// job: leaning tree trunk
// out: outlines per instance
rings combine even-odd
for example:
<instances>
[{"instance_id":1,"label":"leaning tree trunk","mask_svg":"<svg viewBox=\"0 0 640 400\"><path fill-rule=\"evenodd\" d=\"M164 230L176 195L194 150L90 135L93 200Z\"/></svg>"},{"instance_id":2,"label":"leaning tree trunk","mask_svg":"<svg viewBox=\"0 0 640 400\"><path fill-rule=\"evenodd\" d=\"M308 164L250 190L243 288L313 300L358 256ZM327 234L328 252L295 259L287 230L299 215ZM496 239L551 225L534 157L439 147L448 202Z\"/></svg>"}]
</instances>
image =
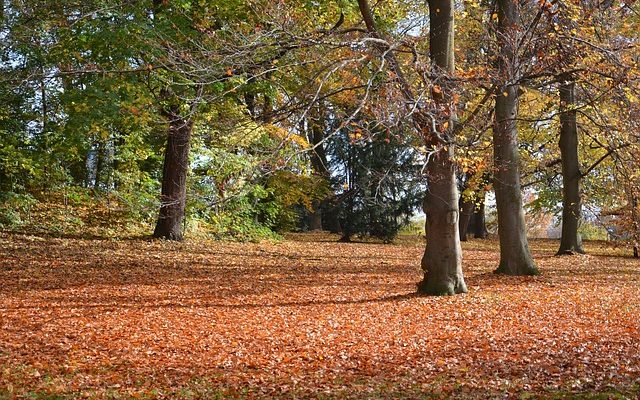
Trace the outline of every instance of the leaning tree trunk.
<instances>
[{"instance_id":1,"label":"leaning tree trunk","mask_svg":"<svg viewBox=\"0 0 640 400\"><path fill-rule=\"evenodd\" d=\"M563 190L562 233L560 247L556 255L569 255L577 253L584 253L578 229L581 217L580 181L581 175L578 154L578 141L575 102L575 82L569 80L562 83L560 87L560 105L561 109L560 118L561 125L559 145L561 153L563 184Z\"/></svg>"},{"instance_id":2,"label":"leaning tree trunk","mask_svg":"<svg viewBox=\"0 0 640 400\"><path fill-rule=\"evenodd\" d=\"M433 132L427 123L427 119L419 121L419 125L426 134L427 147L431 145L439 149L429 160L426 167L428 182L428 191L423 202L423 206L426 216L426 247L421 263L425 276L418 286L418 292L430 295L450 295L467 291L462 272L462 255L458 227L459 212L454 157L453 137L455 117L455 107L451 90L445 87L433 91L435 102L438 108L438 123L436 128L448 139L449 143L444 143L437 138L438 132ZM431 28L430 33L430 57L437 72L450 77L454 72L454 0L429 0Z\"/></svg>"},{"instance_id":3,"label":"leaning tree trunk","mask_svg":"<svg viewBox=\"0 0 640 400\"><path fill-rule=\"evenodd\" d=\"M516 121L518 110L518 88L516 70L519 62L517 55L517 41L519 17L519 3L513 0L498 0L498 38L500 47L498 75L505 80L497 93L495 105L495 120L493 129L495 178L494 183L498 216L498 228L500 247L500 263L495 272L511 275L536 275L538 271L530 252L526 235L526 228L522 201L519 171L518 136Z\"/></svg>"},{"instance_id":4,"label":"leaning tree trunk","mask_svg":"<svg viewBox=\"0 0 640 400\"><path fill-rule=\"evenodd\" d=\"M189 150L193 121L182 118L175 111L167 114L169 121L169 129L163 169L161 199L161 206L153 237L179 241L183 239L182 224L185 213L186 197L186 181L189 163Z\"/></svg>"}]
</instances>

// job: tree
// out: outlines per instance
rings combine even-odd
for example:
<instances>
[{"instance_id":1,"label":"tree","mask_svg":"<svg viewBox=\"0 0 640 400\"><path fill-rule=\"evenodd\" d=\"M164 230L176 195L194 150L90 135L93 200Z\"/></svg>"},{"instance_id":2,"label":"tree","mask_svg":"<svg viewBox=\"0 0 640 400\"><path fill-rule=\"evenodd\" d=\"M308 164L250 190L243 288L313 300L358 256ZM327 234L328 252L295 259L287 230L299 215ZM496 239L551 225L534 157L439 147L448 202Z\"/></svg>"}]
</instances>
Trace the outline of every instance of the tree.
<instances>
[{"instance_id":1,"label":"tree","mask_svg":"<svg viewBox=\"0 0 640 400\"><path fill-rule=\"evenodd\" d=\"M520 62L518 58L519 34L519 3L511 0L497 0L497 33L499 47L498 74L501 82L496 94L495 107L495 120L493 129L494 151L494 185L498 216L498 229L500 245L500 263L495 272L511 275L535 275L539 273L531 255L528 245L520 185L518 143L518 132L516 124L518 114L519 78L518 67Z\"/></svg>"},{"instance_id":2,"label":"tree","mask_svg":"<svg viewBox=\"0 0 640 400\"><path fill-rule=\"evenodd\" d=\"M562 233L560 246L557 255L579 253L584 253L578 229L581 220L582 210L580 188L580 183L582 176L578 156L578 136L576 116L576 85L571 76L563 76L560 83L559 93L560 101L560 137L559 144L561 153L563 185L562 218Z\"/></svg>"},{"instance_id":3,"label":"tree","mask_svg":"<svg viewBox=\"0 0 640 400\"><path fill-rule=\"evenodd\" d=\"M349 243L354 235L376 237L388 243L395 238L401 228L409 223L409 218L420 203L421 193L423 189L418 158L418 152L406 143L408 135L403 132L383 131L374 120L366 120L363 115L358 122L342 129L327 142L328 155L335 163L333 170L334 179L341 183L337 198L342 234L341 241Z\"/></svg>"},{"instance_id":4,"label":"tree","mask_svg":"<svg viewBox=\"0 0 640 400\"><path fill-rule=\"evenodd\" d=\"M556 192L561 192L562 208L562 233L558 255L583 253L579 231L583 210L583 196L593 203L594 193L582 193L583 182L600 164L617 151L622 144L616 139L623 136L615 124L607 125L602 118L609 109L619 107L609 99L616 96L610 88L620 81L626 81L629 65L622 61L626 46L619 45L620 36L611 37L608 32L623 32L614 26L618 18L611 18L608 11L612 3L606 2L596 6L589 3L542 3L533 20L542 21L535 30L537 39L530 54L536 54L528 75L522 78L529 86L540 90L534 98L529 104L528 115L521 119L530 123L526 130L548 132L542 138L542 143L528 143L527 147L537 181L529 182L527 186L545 183L535 189L539 195L535 207L546 202L546 209L556 210L559 200ZM560 155L555 154L552 146L547 146L554 138L555 128L560 132L559 146ZM558 180L559 172L552 169L557 165L562 165L562 186ZM559 114L559 128L548 120ZM580 162L581 157L590 164L583 169ZM546 161L540 162L545 153L553 156ZM592 143L588 146L579 146L582 140ZM557 102L550 99L556 96L558 91L560 95ZM602 155L598 153L599 147L607 151ZM533 133L527 142L539 135Z\"/></svg>"},{"instance_id":5,"label":"tree","mask_svg":"<svg viewBox=\"0 0 640 400\"><path fill-rule=\"evenodd\" d=\"M193 115L197 108L202 86L195 84L188 79L182 79L183 86L187 92L196 85L196 96L188 100L187 115L184 115L184 101L179 98L180 94L175 93L173 88L168 84L160 89L159 100L160 114L167 120L168 128L161 181L160 209L153 234L156 238L179 241L183 240L182 224L184 219L187 196L187 176L189 169L189 150L194 124ZM168 23L186 33L172 39L188 39L199 34L191 23L191 19L176 18L173 22L170 17L174 14L180 15L180 13L170 9L165 9L163 2L159 0L153 0L153 18L151 29L162 33ZM149 65L161 62L171 72L183 72L174 67L180 60L171 54L173 49L166 45L163 50L167 53L165 57L160 51L159 58L148 60Z\"/></svg>"},{"instance_id":6,"label":"tree","mask_svg":"<svg viewBox=\"0 0 640 400\"><path fill-rule=\"evenodd\" d=\"M307 139L312 147L309 153L309 158L314 174L329 183L331 179L330 165L326 150L327 145L325 137L326 122L330 119L322 112L323 106L320 104L314 108L318 111L312 114L306 121L306 133ZM336 196L332 194L313 204L313 210L308 216L310 230L322 230L326 228L334 233L338 233L342 231L338 217L338 206L334 202Z\"/></svg>"},{"instance_id":7,"label":"tree","mask_svg":"<svg viewBox=\"0 0 640 400\"><path fill-rule=\"evenodd\" d=\"M454 158L454 137L456 130L456 106L452 88L447 84L439 88L435 86L432 92L436 106L437 131L425 132L427 146L438 150L427 162L428 187L423 206L426 216L426 224L427 246L421 262L425 275L423 280L419 285L419 292L427 294L446 294L463 293L467 291L462 272L462 252L460 242L458 221L460 217ZM430 31L429 53L436 72L446 78L452 77L455 71L454 56L454 0L429 0ZM421 128L425 129L424 121Z\"/></svg>"},{"instance_id":8,"label":"tree","mask_svg":"<svg viewBox=\"0 0 640 400\"><path fill-rule=\"evenodd\" d=\"M468 229L470 228L474 235L474 238L486 239L488 235L488 232L486 224L485 209L485 205L486 191L482 189L478 195L478 199L476 204L474 210Z\"/></svg>"},{"instance_id":9,"label":"tree","mask_svg":"<svg viewBox=\"0 0 640 400\"><path fill-rule=\"evenodd\" d=\"M183 239L182 225L185 212L187 193L187 175L189 168L189 149L194 123L192 119L182 117L179 113L178 107L174 106L167 110L163 110L162 114L167 118L169 126L162 174L161 205L157 222L154 230L153 237L179 241Z\"/></svg>"},{"instance_id":10,"label":"tree","mask_svg":"<svg viewBox=\"0 0 640 400\"><path fill-rule=\"evenodd\" d=\"M428 190L422 205L426 214L426 228L427 242L421 265L425 273L424 278L418 285L418 293L430 295L450 295L467 292L462 271L462 253L458 230L458 220L459 216L454 157L455 115L455 101L452 90L448 87L450 78L454 71L454 38L453 1L445 1L438 0L429 3L430 25L430 54L434 75L440 78L442 84L432 86L432 94L434 101L431 107L420 107L399 62L393 53L388 51L383 43L377 47L383 53L400 88L404 101L419 108L412 116L414 125L419 134L423 138L429 153L426 168ZM382 39L367 0L358 0L359 8L369 33L376 39Z\"/></svg>"}]
</instances>

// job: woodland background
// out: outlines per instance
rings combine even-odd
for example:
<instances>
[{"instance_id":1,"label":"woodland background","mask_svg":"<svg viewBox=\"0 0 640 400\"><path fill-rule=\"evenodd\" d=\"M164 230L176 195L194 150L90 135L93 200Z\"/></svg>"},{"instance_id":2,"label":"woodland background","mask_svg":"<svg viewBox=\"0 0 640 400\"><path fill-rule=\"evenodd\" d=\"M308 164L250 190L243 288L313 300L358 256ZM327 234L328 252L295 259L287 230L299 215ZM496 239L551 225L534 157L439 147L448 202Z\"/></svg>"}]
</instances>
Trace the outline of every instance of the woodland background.
<instances>
[{"instance_id":1,"label":"woodland background","mask_svg":"<svg viewBox=\"0 0 640 400\"><path fill-rule=\"evenodd\" d=\"M217 2L213 1L91 2L4 1L2 19L2 101L0 162L1 220L4 229L59 234L118 236L148 234L162 204L174 201L160 196L164 161L181 170L186 190L183 211L172 211L187 234L246 240L272 237L278 232L324 228L350 238L354 233L390 239L419 211L427 185L425 162L440 149L426 142L405 104L394 68L379 54L375 36L384 36L415 95L415 104L427 104L436 92L446 90L457 111L455 166L462 214L471 214L493 188L493 104L502 78L497 4L471 1L456 3L455 70L451 76L433 67L428 55L430 26L427 5L410 2L382 2L373 9L381 33L368 34L356 2ZM522 3L519 45L511 65L519 88L519 167L530 226L537 215L554 216L559 226L562 209L562 164L558 141L562 111L573 112L577 119L575 151L579 160L581 233L591 238L637 238L638 114L637 38L639 18L635 3L561 2ZM188 152L165 161L172 124L189 126ZM569 80L575 84L573 104L559 98L558 89Z\"/></svg>"},{"instance_id":2,"label":"woodland background","mask_svg":"<svg viewBox=\"0 0 640 400\"><path fill-rule=\"evenodd\" d=\"M389 0L379 1L112 0L64 1L3 0L0 7L0 398L636 398L639 392L640 352L638 245L640 241L640 95L639 60L640 6L634 1Z\"/></svg>"}]
</instances>

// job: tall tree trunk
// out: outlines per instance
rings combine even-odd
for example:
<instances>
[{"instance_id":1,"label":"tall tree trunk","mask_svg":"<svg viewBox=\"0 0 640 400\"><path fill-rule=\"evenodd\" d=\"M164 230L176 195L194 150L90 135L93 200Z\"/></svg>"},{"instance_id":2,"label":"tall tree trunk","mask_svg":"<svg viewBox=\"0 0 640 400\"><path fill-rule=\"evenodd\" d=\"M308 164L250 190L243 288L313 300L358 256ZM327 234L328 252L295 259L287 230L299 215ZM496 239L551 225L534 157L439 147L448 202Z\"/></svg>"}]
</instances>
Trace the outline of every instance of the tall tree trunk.
<instances>
[{"instance_id":1,"label":"tall tree trunk","mask_svg":"<svg viewBox=\"0 0 640 400\"><path fill-rule=\"evenodd\" d=\"M322 113L318 112L317 119L311 118L308 121L310 128L307 134L309 142L313 145L313 149L310 153L310 162L314 173L324 179L329 180L330 176L327 166L328 162L323 142L324 136L324 132L322 122ZM309 230L323 230L323 208L326 202L326 198L324 201L318 201L313 204L314 209L309 216Z\"/></svg>"},{"instance_id":2,"label":"tall tree trunk","mask_svg":"<svg viewBox=\"0 0 640 400\"><path fill-rule=\"evenodd\" d=\"M429 163L427 169L429 174L428 191L423 203L424 211L426 215L426 231L427 243L421 264L424 271L424 279L420 283L418 289L420 293L432 295L450 295L467 291L462 272L462 253L458 229L458 195L455 183L455 166L452 160L452 148L447 155Z\"/></svg>"},{"instance_id":3,"label":"tall tree trunk","mask_svg":"<svg viewBox=\"0 0 640 400\"><path fill-rule=\"evenodd\" d=\"M455 115L455 107L451 92L447 87L439 91L434 90L434 98L439 109L438 124L437 128L448 138L450 143L443 144L437 137L438 132L431 132L424 120L419 125L427 135L427 145L435 145L439 150L434 156L430 157L426 167L428 179L428 191L423 202L423 206L426 217L425 227L427 240L425 251L421 263L425 276L418 286L418 292L430 295L450 295L467 291L462 272L462 253L458 228L459 213L458 204L458 194L455 171L453 138ZM431 24L430 35L430 57L437 72L451 76L454 72L454 0L429 0L430 20Z\"/></svg>"},{"instance_id":4,"label":"tall tree trunk","mask_svg":"<svg viewBox=\"0 0 640 400\"><path fill-rule=\"evenodd\" d=\"M418 292L430 295L448 295L467 291L462 272L461 262L462 256L458 228L459 211L458 206L458 195L453 158L454 150L453 142L455 115L455 107L451 92L446 88L439 93L434 89L434 99L437 106L437 132L432 131L430 110L414 114L414 124L425 137L426 146L435 145L437 151L429 160L426 167L428 184L428 191L423 202L426 218L426 229L427 243L421 263L424 273L424 278L418 285ZM430 57L437 73L443 73L450 76L454 74L454 0L430 0ZM416 101L411 88L405 78L400 65L392 52L382 49L406 101L412 104ZM369 32L375 37L380 37L375 25L375 21L367 0L358 0L359 9ZM446 136L444 140L440 140L440 135Z\"/></svg>"},{"instance_id":5,"label":"tall tree trunk","mask_svg":"<svg viewBox=\"0 0 640 400\"><path fill-rule=\"evenodd\" d=\"M567 76L567 80L562 82L560 88L560 121L561 125L559 145L561 153L563 184L563 190L562 233L560 247L556 255L569 255L577 253L584 253L578 229L581 217L580 181L581 175L578 154L578 141L575 102L575 83Z\"/></svg>"},{"instance_id":6,"label":"tall tree trunk","mask_svg":"<svg viewBox=\"0 0 640 400\"><path fill-rule=\"evenodd\" d=\"M500 48L498 74L505 81L497 93L495 105L495 120L493 129L494 147L494 163L495 173L494 184L498 215L498 226L500 246L500 263L495 272L511 275L535 275L539 273L531 255L528 245L521 192L519 169L518 136L516 123L518 100L517 68L519 63L517 55L517 39L519 19L519 3L513 0L498 0L498 39Z\"/></svg>"},{"instance_id":7,"label":"tall tree trunk","mask_svg":"<svg viewBox=\"0 0 640 400\"><path fill-rule=\"evenodd\" d=\"M308 119L307 140L314 146L310 153L310 162L314 173L329 182L330 180L330 172L328 168L329 163L323 141L325 137L324 130L324 114L320 103L313 113L312 117ZM309 217L309 230L328 230L332 233L339 233L342 231L339 219L339 204L332 204L335 199L335 194L333 193L313 205L314 210Z\"/></svg>"},{"instance_id":8,"label":"tall tree trunk","mask_svg":"<svg viewBox=\"0 0 640 400\"><path fill-rule=\"evenodd\" d=\"M186 181L189 163L189 148L193 125L193 121L184 119L177 114L177 110L166 114L169 120L169 129L163 169L161 199L161 206L153 237L179 241L183 239L182 224L185 213L186 197Z\"/></svg>"},{"instance_id":9,"label":"tall tree trunk","mask_svg":"<svg viewBox=\"0 0 640 400\"><path fill-rule=\"evenodd\" d=\"M464 199L464 197L461 197L460 212L459 230L460 240L463 241L467 241L468 239L467 235L469 230L470 222L474 214L475 205L472 199Z\"/></svg>"},{"instance_id":10,"label":"tall tree trunk","mask_svg":"<svg viewBox=\"0 0 640 400\"><path fill-rule=\"evenodd\" d=\"M479 189L481 190L480 194L481 196L480 200L476 206L473 215L472 219L474 238L486 239L488 235L488 231L486 226L485 209L485 199L486 193L483 189Z\"/></svg>"},{"instance_id":11,"label":"tall tree trunk","mask_svg":"<svg viewBox=\"0 0 640 400\"><path fill-rule=\"evenodd\" d=\"M469 185L469 181L471 177L469 173L464 173L464 182L461 195L460 196L459 207L460 211L459 226L459 233L461 241L467 241L467 234L475 206L473 197L469 196L465 196L464 193L467 189Z\"/></svg>"}]
</instances>

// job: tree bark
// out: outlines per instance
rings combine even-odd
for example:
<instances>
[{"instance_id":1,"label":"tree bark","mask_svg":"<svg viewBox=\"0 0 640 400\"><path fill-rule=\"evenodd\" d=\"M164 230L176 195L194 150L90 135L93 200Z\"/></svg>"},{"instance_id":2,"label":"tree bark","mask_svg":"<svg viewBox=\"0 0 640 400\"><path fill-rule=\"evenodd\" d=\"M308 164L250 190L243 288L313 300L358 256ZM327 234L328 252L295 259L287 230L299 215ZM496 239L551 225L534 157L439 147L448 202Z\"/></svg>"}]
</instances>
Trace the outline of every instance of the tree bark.
<instances>
[{"instance_id":1,"label":"tree bark","mask_svg":"<svg viewBox=\"0 0 640 400\"><path fill-rule=\"evenodd\" d=\"M469 185L469 181L471 177L469 173L465 173L463 176L465 180L462 188L462 192L460 196L459 207L460 211L459 226L459 233L461 241L467 241L467 235L469 228L471 219L475 206L473 197L465 196L464 197L464 193L467 189Z\"/></svg>"},{"instance_id":2,"label":"tree bark","mask_svg":"<svg viewBox=\"0 0 640 400\"><path fill-rule=\"evenodd\" d=\"M571 255L577 253L583 254L582 242L578 230L581 217L581 210L580 187L581 175L578 154L578 141L575 105L575 82L568 80L561 83L560 90L560 121L561 125L559 145L561 153L561 157L563 181L563 202L561 242L557 255Z\"/></svg>"},{"instance_id":3,"label":"tree bark","mask_svg":"<svg viewBox=\"0 0 640 400\"><path fill-rule=\"evenodd\" d=\"M467 241L468 237L467 236L470 224L471 218L473 217L475 205L473 201L469 199L465 200L462 196L461 201L460 210L459 233L461 241Z\"/></svg>"},{"instance_id":4,"label":"tree bark","mask_svg":"<svg viewBox=\"0 0 640 400\"><path fill-rule=\"evenodd\" d=\"M428 184L428 191L423 203L424 211L426 215L426 227L427 244L421 263L424 273L424 279L419 283L418 290L421 294L438 295L450 295L467 291L462 272L462 253L458 229L458 195L455 183L455 166L452 160L453 148L448 155L430 162L427 169L430 177Z\"/></svg>"},{"instance_id":5,"label":"tree bark","mask_svg":"<svg viewBox=\"0 0 640 400\"><path fill-rule=\"evenodd\" d=\"M498 30L497 34L500 48L498 74L505 80L497 93L495 105L495 119L493 128L495 177L494 182L498 215L498 228L500 247L500 263L495 272L511 275L535 275L539 273L531 255L528 245L520 185L518 143L518 133L516 124L518 100L517 68L519 63L517 55L517 33L519 21L519 4L512 0L498 0Z\"/></svg>"},{"instance_id":6,"label":"tree bark","mask_svg":"<svg viewBox=\"0 0 640 400\"><path fill-rule=\"evenodd\" d=\"M327 180L331 177L327 165L328 162L323 142L324 136L323 126L321 124L322 116L320 111L316 119L310 118L309 121L310 128L308 132L308 141L313 145L313 149L310 153L310 161L312 168L317 175ZM327 199L313 203L314 210L309 216L309 230L323 230L323 207L326 205Z\"/></svg>"},{"instance_id":7,"label":"tree bark","mask_svg":"<svg viewBox=\"0 0 640 400\"><path fill-rule=\"evenodd\" d=\"M175 112L171 112L166 114L169 120L169 129L163 169L161 199L161 206L153 237L179 241L183 240L182 224L185 213L186 199L186 181L189 163L189 149L193 125L193 121L182 118Z\"/></svg>"},{"instance_id":8,"label":"tree bark","mask_svg":"<svg viewBox=\"0 0 640 400\"><path fill-rule=\"evenodd\" d=\"M454 147L453 139L455 116L455 107L450 90L444 88L439 93L434 89L434 99L437 106L437 132L432 131L430 110L414 113L414 124L424 136L427 147L432 146L436 149L426 166L428 191L423 202L426 218L425 226L427 239L426 247L421 263L424 273L424 278L418 285L418 293L430 295L450 295L467 291L462 272L461 262L462 256L458 228L459 211L458 206L458 194L455 176L455 165L453 161ZM437 73L451 76L454 72L454 0L429 0L430 18L430 56ZM400 65L392 52L382 49L404 97L408 103L416 103L415 98ZM359 9L369 32L375 37L380 37L375 25L375 21L367 0L358 0Z\"/></svg>"},{"instance_id":9,"label":"tree bark","mask_svg":"<svg viewBox=\"0 0 640 400\"><path fill-rule=\"evenodd\" d=\"M439 149L427 162L428 191L423 202L423 206L426 217L425 229L427 240L425 251L421 263L424 273L424 278L418 285L418 293L430 295L450 295L467 292L462 270L462 253L458 228L459 212L454 157L453 133L455 120L455 107L450 89L442 88L439 93L434 90L434 99L438 107L439 119L437 128L448 138L449 143L444 144L424 121L419 125L426 134L427 147L431 145ZM454 0L430 0L429 4L431 28L430 33L430 56L433 64L438 72L451 76L454 72Z\"/></svg>"},{"instance_id":10,"label":"tree bark","mask_svg":"<svg viewBox=\"0 0 640 400\"><path fill-rule=\"evenodd\" d=\"M313 118L308 119L309 127L307 131L307 140L313 145L313 149L310 153L310 162L314 173L330 182L330 172L328 168L328 161L324 144L324 117L320 105L317 107L317 115ZM314 204L314 210L309 216L309 230L328 230L332 233L341 233L342 230L339 218L339 204L334 204L335 194L331 194Z\"/></svg>"},{"instance_id":11,"label":"tree bark","mask_svg":"<svg viewBox=\"0 0 640 400\"><path fill-rule=\"evenodd\" d=\"M474 238L486 239L488 235L488 231L486 226L485 207L485 200L486 192L481 189L481 196L480 200L476 206L473 215L472 219Z\"/></svg>"}]
</instances>

